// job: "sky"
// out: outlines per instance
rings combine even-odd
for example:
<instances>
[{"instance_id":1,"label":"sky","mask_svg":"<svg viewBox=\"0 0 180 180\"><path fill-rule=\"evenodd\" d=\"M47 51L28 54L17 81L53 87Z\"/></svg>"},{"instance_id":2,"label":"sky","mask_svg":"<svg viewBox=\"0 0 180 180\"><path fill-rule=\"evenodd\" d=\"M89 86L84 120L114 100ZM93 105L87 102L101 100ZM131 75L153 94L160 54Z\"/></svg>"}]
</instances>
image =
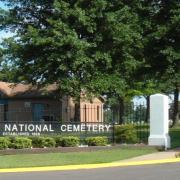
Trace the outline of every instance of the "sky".
<instances>
[{"instance_id":1,"label":"sky","mask_svg":"<svg viewBox=\"0 0 180 180\"><path fill-rule=\"evenodd\" d=\"M5 38L10 36L12 34L10 33L5 32L1 31L0 31L0 43L2 40L2 38ZM0 0L0 8L7 9L7 8L4 4L4 2L3 4Z\"/></svg>"},{"instance_id":2,"label":"sky","mask_svg":"<svg viewBox=\"0 0 180 180\"><path fill-rule=\"evenodd\" d=\"M6 8L4 4L4 2L3 4L0 0L0 7L2 8Z\"/></svg>"}]
</instances>

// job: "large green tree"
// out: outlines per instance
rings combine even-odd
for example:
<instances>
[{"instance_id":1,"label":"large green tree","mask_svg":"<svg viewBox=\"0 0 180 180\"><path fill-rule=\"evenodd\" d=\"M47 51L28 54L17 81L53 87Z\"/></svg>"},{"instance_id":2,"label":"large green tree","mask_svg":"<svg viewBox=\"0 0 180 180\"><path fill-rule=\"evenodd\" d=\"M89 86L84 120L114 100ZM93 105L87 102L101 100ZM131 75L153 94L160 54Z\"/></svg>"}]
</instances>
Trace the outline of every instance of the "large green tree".
<instances>
[{"instance_id":1,"label":"large green tree","mask_svg":"<svg viewBox=\"0 0 180 180\"><path fill-rule=\"evenodd\" d=\"M148 26L146 26L145 43L145 55L146 61L148 65L148 71L153 74L153 78L157 80L157 84L160 88L162 92L166 93L170 93L174 92L174 108L173 125L177 124L178 120L178 105L180 82L180 0L174 0L170 1L166 0L159 1L153 0L151 1L146 1L144 8L144 12L146 12L148 16Z\"/></svg>"},{"instance_id":2,"label":"large green tree","mask_svg":"<svg viewBox=\"0 0 180 180\"><path fill-rule=\"evenodd\" d=\"M129 93L128 89L133 89L134 85L132 79L137 68L142 65L142 39L141 35L142 31L137 12L137 8L141 4L136 0L131 1L119 0L71 0L69 1L63 0L4 0L9 7L9 11L0 14L1 24L0 28L10 30L15 32L15 36L4 41L4 52L8 58L17 62L17 67L19 67L21 75L30 82L47 84L56 82L59 86L60 93L74 96L78 110L79 106L80 94L81 90L95 95L102 94L109 94L117 96L122 105L125 98Z\"/></svg>"},{"instance_id":3,"label":"large green tree","mask_svg":"<svg viewBox=\"0 0 180 180\"><path fill-rule=\"evenodd\" d=\"M91 87L94 91L94 93L100 91L107 95L107 97L112 97L117 101L115 102L119 108L119 120L121 124L125 121L124 116L125 102L129 101L133 96L137 94L137 88L135 84L135 76L136 72L140 67L144 65L143 54L142 32L143 32L142 28L138 14L138 9L141 4L139 1L110 1L115 3L112 11L106 13L107 18L106 23L106 28L102 31L104 40L98 43L99 45L100 51L104 51L111 59L108 69L103 69L105 70L102 74L102 69L100 75L96 76Z\"/></svg>"}]
</instances>

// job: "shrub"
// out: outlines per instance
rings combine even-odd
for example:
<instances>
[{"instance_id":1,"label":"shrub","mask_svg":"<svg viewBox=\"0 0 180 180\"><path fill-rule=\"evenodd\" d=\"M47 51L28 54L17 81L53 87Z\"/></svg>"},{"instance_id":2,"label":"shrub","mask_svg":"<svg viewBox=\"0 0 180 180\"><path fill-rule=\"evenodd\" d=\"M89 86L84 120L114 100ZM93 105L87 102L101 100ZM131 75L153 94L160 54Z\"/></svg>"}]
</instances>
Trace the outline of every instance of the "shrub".
<instances>
[{"instance_id":1,"label":"shrub","mask_svg":"<svg viewBox=\"0 0 180 180\"><path fill-rule=\"evenodd\" d=\"M50 137L44 137L45 144L43 145L46 147L55 147L56 143L54 139Z\"/></svg>"},{"instance_id":2,"label":"shrub","mask_svg":"<svg viewBox=\"0 0 180 180\"><path fill-rule=\"evenodd\" d=\"M9 139L5 137L0 137L0 150L7 149L8 148L10 143L11 143Z\"/></svg>"},{"instance_id":3,"label":"shrub","mask_svg":"<svg viewBox=\"0 0 180 180\"><path fill-rule=\"evenodd\" d=\"M30 137L32 141L32 145L34 148L38 148L51 147L55 147L56 143L54 139L50 137L42 137L37 136L33 137Z\"/></svg>"},{"instance_id":4,"label":"shrub","mask_svg":"<svg viewBox=\"0 0 180 180\"><path fill-rule=\"evenodd\" d=\"M32 141L32 146L35 148L44 148L46 144L45 139L44 137L40 137L36 136L34 137L30 137Z\"/></svg>"},{"instance_id":5,"label":"shrub","mask_svg":"<svg viewBox=\"0 0 180 180\"><path fill-rule=\"evenodd\" d=\"M107 137L88 137L90 138L86 138L85 142L89 145L87 146L106 146L108 142L108 141Z\"/></svg>"},{"instance_id":6,"label":"shrub","mask_svg":"<svg viewBox=\"0 0 180 180\"><path fill-rule=\"evenodd\" d=\"M68 137L62 137L62 146L65 147L74 147L79 145L80 139L77 137L70 136Z\"/></svg>"},{"instance_id":7,"label":"shrub","mask_svg":"<svg viewBox=\"0 0 180 180\"><path fill-rule=\"evenodd\" d=\"M28 138L22 137L16 137L13 143L12 142L12 147L16 149L31 148L32 146L32 140Z\"/></svg>"},{"instance_id":8,"label":"shrub","mask_svg":"<svg viewBox=\"0 0 180 180\"><path fill-rule=\"evenodd\" d=\"M14 142L16 138L15 136L8 136L10 137L6 137L9 142L8 147L9 148L11 149L14 148Z\"/></svg>"},{"instance_id":9,"label":"shrub","mask_svg":"<svg viewBox=\"0 0 180 180\"><path fill-rule=\"evenodd\" d=\"M115 126L115 139L117 143L136 143L137 141L137 135L135 127L131 124L126 124L128 125L119 125Z\"/></svg>"},{"instance_id":10,"label":"shrub","mask_svg":"<svg viewBox=\"0 0 180 180\"><path fill-rule=\"evenodd\" d=\"M58 147L62 146L62 137L60 136L55 136L54 139L56 143L56 147Z\"/></svg>"}]
</instances>

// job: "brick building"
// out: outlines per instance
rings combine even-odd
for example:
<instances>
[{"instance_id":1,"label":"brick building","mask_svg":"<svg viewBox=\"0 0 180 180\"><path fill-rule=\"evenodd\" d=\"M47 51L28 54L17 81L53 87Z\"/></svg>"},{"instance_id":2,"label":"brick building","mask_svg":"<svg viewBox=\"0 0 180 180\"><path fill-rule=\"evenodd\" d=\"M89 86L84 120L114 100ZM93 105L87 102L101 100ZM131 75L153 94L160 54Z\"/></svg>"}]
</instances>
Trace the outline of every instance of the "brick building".
<instances>
[{"instance_id":1,"label":"brick building","mask_svg":"<svg viewBox=\"0 0 180 180\"><path fill-rule=\"evenodd\" d=\"M0 82L0 121L5 121L18 122L25 121L29 122L56 121L69 122L73 121L75 113L75 104L72 98L68 96L64 96L60 99L55 98L57 93L57 87L55 83L46 87L42 88L28 84L17 84L4 82ZM99 98L95 98L90 101L86 100L83 97L80 102L80 115L79 122L103 122L103 109L104 99L100 97Z\"/></svg>"}]
</instances>

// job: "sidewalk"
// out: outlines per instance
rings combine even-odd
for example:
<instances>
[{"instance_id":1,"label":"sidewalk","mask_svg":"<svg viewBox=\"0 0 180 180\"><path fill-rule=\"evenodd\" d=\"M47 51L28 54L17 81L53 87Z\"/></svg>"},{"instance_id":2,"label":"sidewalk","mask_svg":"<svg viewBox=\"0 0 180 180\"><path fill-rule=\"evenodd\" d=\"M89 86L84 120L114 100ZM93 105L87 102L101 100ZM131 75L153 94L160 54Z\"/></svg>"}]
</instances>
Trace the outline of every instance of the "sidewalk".
<instances>
[{"instance_id":1,"label":"sidewalk","mask_svg":"<svg viewBox=\"0 0 180 180\"><path fill-rule=\"evenodd\" d=\"M158 160L173 159L177 157L175 157L177 153L180 153L180 149L173 149L175 150L171 150L159 152L154 153L140 156L124 160L123 160L117 162L134 162L145 161Z\"/></svg>"}]
</instances>

